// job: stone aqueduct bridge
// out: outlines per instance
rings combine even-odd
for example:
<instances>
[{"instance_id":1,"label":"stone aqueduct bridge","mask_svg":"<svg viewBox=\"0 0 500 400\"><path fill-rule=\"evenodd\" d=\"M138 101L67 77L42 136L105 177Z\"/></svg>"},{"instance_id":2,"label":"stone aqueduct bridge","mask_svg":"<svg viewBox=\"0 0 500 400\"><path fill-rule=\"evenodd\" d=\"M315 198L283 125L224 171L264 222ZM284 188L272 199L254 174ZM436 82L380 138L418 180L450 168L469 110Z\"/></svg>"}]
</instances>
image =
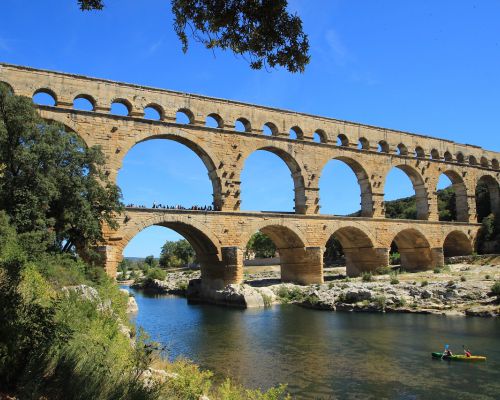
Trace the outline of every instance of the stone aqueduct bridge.
<instances>
[{"instance_id":1,"label":"stone aqueduct bridge","mask_svg":"<svg viewBox=\"0 0 500 400\"><path fill-rule=\"evenodd\" d=\"M489 188L492 210L499 210L500 154L477 147L420 135L255 105L73 75L4 64L0 64L0 81L6 82L16 94L31 97L42 91L54 97L54 106L39 106L40 113L46 119L60 122L78 134L89 145L100 145L106 156L109 175L114 181L127 153L137 143L156 138L170 139L186 145L200 157L206 166L213 188L213 201L219 212L127 208L117 231L105 230L106 245L102 247L108 273L114 275L124 247L141 230L154 224L169 227L184 236L194 246L201 264L204 283L215 286L242 281L243 275L243 251L250 236L258 230L270 236L279 249L282 267L282 279L302 283L318 283L323 281L322 254L327 241L333 233L340 241L345 251L348 273L352 275L387 264L391 242L395 240L400 252L404 269L429 268L443 263L443 255L466 254L472 251L479 228L476 215L475 190L479 182L485 182ZM289 168L294 184L295 213L240 212L240 175L246 158L256 150L267 150L279 156ZM324 166L331 159L341 160L351 167L357 177L361 192L361 218L319 215L319 180ZM384 218L384 184L386 176L392 167L400 168L411 179L416 195L418 220L393 220ZM457 222L439 222L438 217L436 186L441 173L449 177L456 192ZM73 103L76 98L86 98L92 105L93 111L74 110ZM126 105L128 116L117 116L110 113L112 102ZM159 120L146 119L143 112L149 106L158 112ZM190 119L188 124L176 123L176 112L182 112ZM206 127L206 116L214 118L218 124L217 128ZM235 121L243 123L244 131L235 130ZM263 126L268 126L271 135L264 135ZM320 144L312 140L315 133L320 137ZM291 129L296 133L296 140L289 136Z\"/></svg>"}]
</instances>

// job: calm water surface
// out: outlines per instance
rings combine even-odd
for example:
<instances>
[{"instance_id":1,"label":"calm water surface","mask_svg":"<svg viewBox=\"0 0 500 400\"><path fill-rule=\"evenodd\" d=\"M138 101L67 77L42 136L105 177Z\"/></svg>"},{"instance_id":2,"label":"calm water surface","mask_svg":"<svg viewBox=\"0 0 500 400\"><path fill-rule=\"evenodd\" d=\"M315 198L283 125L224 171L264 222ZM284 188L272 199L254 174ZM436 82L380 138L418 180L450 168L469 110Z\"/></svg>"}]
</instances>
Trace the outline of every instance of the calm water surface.
<instances>
[{"instance_id":1,"label":"calm water surface","mask_svg":"<svg viewBox=\"0 0 500 400\"><path fill-rule=\"evenodd\" d=\"M297 399L428 399L500 399L500 321L489 319L402 314L374 314L325 312L306 309L291 305L278 306L263 310L243 310L203 305L188 305L185 299L171 296L150 297L134 291L139 308L135 323L146 330L153 339L167 346L170 358L185 356L203 367L212 370L219 379L229 375L248 387L265 388L287 382L290 393ZM446 342L459 352L463 343L475 353L487 355L488 359L485 363L463 363L432 360L429 353L441 350Z\"/></svg>"}]
</instances>

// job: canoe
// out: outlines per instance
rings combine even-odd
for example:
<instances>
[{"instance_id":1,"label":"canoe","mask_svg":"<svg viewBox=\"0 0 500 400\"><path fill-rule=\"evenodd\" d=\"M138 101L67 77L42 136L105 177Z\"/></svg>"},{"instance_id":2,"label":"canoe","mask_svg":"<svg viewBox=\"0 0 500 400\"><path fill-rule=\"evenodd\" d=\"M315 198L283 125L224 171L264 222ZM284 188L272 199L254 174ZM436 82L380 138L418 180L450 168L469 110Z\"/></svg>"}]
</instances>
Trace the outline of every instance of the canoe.
<instances>
[{"instance_id":1,"label":"canoe","mask_svg":"<svg viewBox=\"0 0 500 400\"><path fill-rule=\"evenodd\" d=\"M468 357L464 355L458 355L446 356L442 357L443 353L441 352L432 352L432 357L437 359L437 358L446 360L451 361L470 361L468 362L477 361L486 361L486 357L484 356L472 356Z\"/></svg>"}]
</instances>

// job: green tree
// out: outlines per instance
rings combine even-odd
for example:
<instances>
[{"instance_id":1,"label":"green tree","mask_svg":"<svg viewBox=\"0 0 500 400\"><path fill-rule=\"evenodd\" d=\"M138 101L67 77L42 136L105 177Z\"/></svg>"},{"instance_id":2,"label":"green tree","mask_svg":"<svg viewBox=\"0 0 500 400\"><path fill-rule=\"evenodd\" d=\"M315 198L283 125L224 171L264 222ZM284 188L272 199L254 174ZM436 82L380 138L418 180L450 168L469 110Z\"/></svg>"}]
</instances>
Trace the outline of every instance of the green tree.
<instances>
[{"instance_id":1,"label":"green tree","mask_svg":"<svg viewBox=\"0 0 500 400\"><path fill-rule=\"evenodd\" d=\"M273 257L276 252L276 247L273 241L266 235L262 232L258 231L251 237L247 244L247 251L249 250L255 252L255 257L260 258L266 258Z\"/></svg>"},{"instance_id":2,"label":"green tree","mask_svg":"<svg viewBox=\"0 0 500 400\"><path fill-rule=\"evenodd\" d=\"M154 268L158 266L158 260L152 255L148 256L144 259L144 261L145 263L151 267Z\"/></svg>"},{"instance_id":3,"label":"green tree","mask_svg":"<svg viewBox=\"0 0 500 400\"><path fill-rule=\"evenodd\" d=\"M160 258L160 265L164 267L177 267L195 262L196 254L194 250L187 240L182 239L177 241L167 241L162 247Z\"/></svg>"},{"instance_id":4,"label":"green tree","mask_svg":"<svg viewBox=\"0 0 500 400\"><path fill-rule=\"evenodd\" d=\"M249 59L251 68L260 69L266 65L272 67L281 66L292 72L303 72L310 60L308 36L302 31L302 20L296 15L290 14L287 10L287 0L228 0L224 1L204 0L171 0L171 5L174 18L174 29L182 44L183 52L188 50L188 35L186 31L190 32L192 38L211 50L218 48L231 51ZM104 0L77 0L82 11L101 10L104 6Z\"/></svg>"},{"instance_id":5,"label":"green tree","mask_svg":"<svg viewBox=\"0 0 500 400\"><path fill-rule=\"evenodd\" d=\"M87 147L75 133L66 131L60 124L46 122L39 116L30 99L13 95L5 85L0 84L0 163L3 167L3 172L0 176L0 208L6 211L30 254L47 249L62 251L86 250L102 241L102 224L116 227L115 216L122 210L120 189L109 181L104 171L105 157L98 147Z\"/></svg>"}]
</instances>

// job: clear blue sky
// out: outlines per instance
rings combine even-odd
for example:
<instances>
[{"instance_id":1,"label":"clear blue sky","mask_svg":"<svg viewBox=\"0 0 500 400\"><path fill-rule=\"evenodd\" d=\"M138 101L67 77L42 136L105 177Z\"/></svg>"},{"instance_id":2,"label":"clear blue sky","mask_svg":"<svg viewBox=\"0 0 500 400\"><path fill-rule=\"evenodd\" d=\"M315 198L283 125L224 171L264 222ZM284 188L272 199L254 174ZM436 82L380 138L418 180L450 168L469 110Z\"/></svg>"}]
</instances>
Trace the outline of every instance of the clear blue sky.
<instances>
[{"instance_id":1,"label":"clear blue sky","mask_svg":"<svg viewBox=\"0 0 500 400\"><path fill-rule=\"evenodd\" d=\"M169 0L105 0L106 7L103 12L83 13L79 11L75 0L1 0L0 61L99 77L261 104L421 133L477 145L500 151L500 0L457 1L453 0L379 0L290 0L289 8L301 16L310 39L312 60L304 74L293 75L283 70L253 71L244 60L231 54L216 51L215 55L192 42L188 53L184 55L172 28ZM205 204L211 202L211 187L203 164L187 149L177 143L152 141L134 147L126 157L119 179L125 202L150 204L154 201L172 204ZM292 180L284 164L274 155L259 151L251 156L243 172L243 208L249 210L291 210L293 195ZM359 209L359 189L350 170L339 162L330 162L320 181L322 212L345 214ZM150 228L138 235L125 250L127 256L158 255L161 245L167 238L174 239L179 236L163 228ZM386 197L390 199L414 194L409 181L400 171L392 171L387 182Z\"/></svg>"}]
</instances>

